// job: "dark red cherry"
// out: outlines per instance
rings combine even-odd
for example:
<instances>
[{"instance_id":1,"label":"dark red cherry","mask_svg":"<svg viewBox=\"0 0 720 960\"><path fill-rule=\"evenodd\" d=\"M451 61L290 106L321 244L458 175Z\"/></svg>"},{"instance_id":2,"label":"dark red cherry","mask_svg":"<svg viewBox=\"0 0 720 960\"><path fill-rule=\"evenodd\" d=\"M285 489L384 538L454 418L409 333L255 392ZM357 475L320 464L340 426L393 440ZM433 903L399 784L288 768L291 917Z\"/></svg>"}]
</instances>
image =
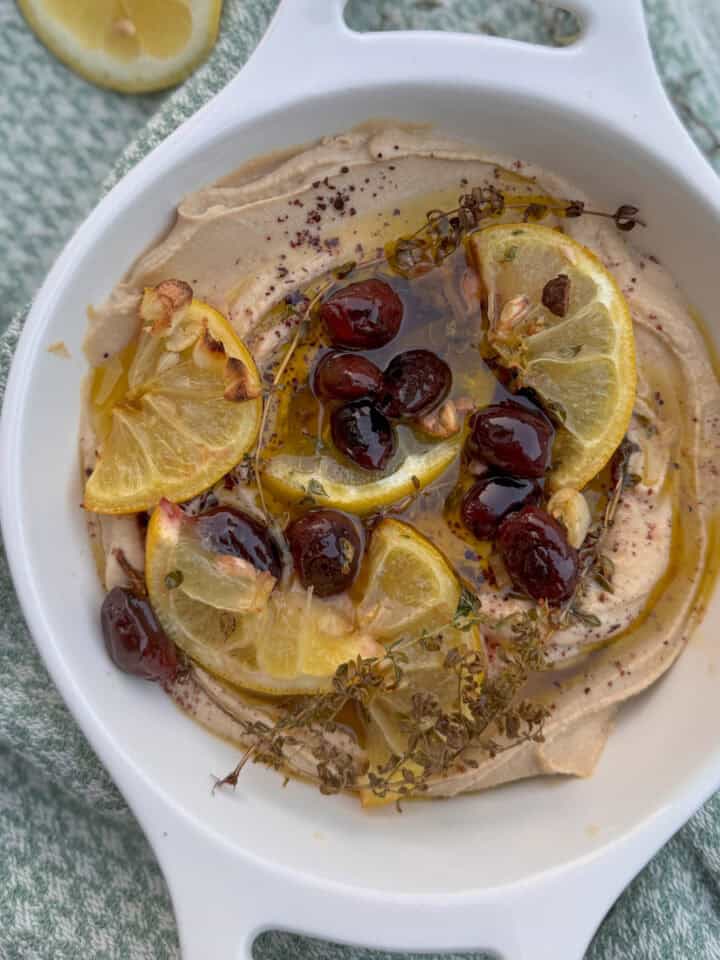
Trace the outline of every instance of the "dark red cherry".
<instances>
[{"instance_id":1,"label":"dark red cherry","mask_svg":"<svg viewBox=\"0 0 720 960\"><path fill-rule=\"evenodd\" d=\"M312 383L315 394L320 398L331 399L349 400L375 396L382 386L383 376L381 370L370 360L358 354L330 352L322 357L315 368Z\"/></svg>"},{"instance_id":2,"label":"dark red cherry","mask_svg":"<svg viewBox=\"0 0 720 960\"><path fill-rule=\"evenodd\" d=\"M106 648L111 659L118 668L127 673L152 681L169 682L175 678L178 668L178 659L175 646L162 629L148 600L133 594L130 590L118 586L113 588L105 597L101 609L101 625Z\"/></svg>"},{"instance_id":3,"label":"dark red cherry","mask_svg":"<svg viewBox=\"0 0 720 960\"><path fill-rule=\"evenodd\" d=\"M317 509L308 512L291 523L285 533L293 558L295 570L304 588L312 588L316 596L327 597L349 589L356 577L362 555L362 543L358 528L351 518L339 511L327 509Z\"/></svg>"},{"instance_id":4,"label":"dark red cherry","mask_svg":"<svg viewBox=\"0 0 720 960\"><path fill-rule=\"evenodd\" d=\"M512 513L503 520L499 528L496 544L515 587L537 600L546 600L552 604L562 603L571 597L578 581L579 571L578 552L568 543L564 527L544 510L536 506L526 506L519 511Z\"/></svg>"},{"instance_id":5,"label":"dark red cherry","mask_svg":"<svg viewBox=\"0 0 720 960\"><path fill-rule=\"evenodd\" d=\"M257 519L237 509L228 506L220 505L204 512L192 520L198 537L203 548L211 552L242 558L250 563L261 572L269 572L276 580L280 579L282 571L282 561L279 547L266 526Z\"/></svg>"},{"instance_id":6,"label":"dark red cherry","mask_svg":"<svg viewBox=\"0 0 720 960\"><path fill-rule=\"evenodd\" d=\"M452 384L452 374L449 365L434 353L423 349L416 349L403 352L392 359L383 375L382 408L386 415L392 418L415 417L425 415L440 405L449 392Z\"/></svg>"},{"instance_id":7,"label":"dark red cherry","mask_svg":"<svg viewBox=\"0 0 720 960\"><path fill-rule=\"evenodd\" d=\"M345 404L334 411L331 417L331 429L333 440L338 449L359 466L368 470L382 470L388 463L395 451L397 443L395 433L387 418L370 402L365 400L359 400Z\"/></svg>"},{"instance_id":8,"label":"dark red cherry","mask_svg":"<svg viewBox=\"0 0 720 960\"><path fill-rule=\"evenodd\" d=\"M489 540L494 538L500 523L507 515L529 503L539 503L541 496L541 488L537 481L533 480L503 476L486 476L476 482L463 499L461 506L461 517L464 524L478 539Z\"/></svg>"},{"instance_id":9,"label":"dark red cherry","mask_svg":"<svg viewBox=\"0 0 720 960\"><path fill-rule=\"evenodd\" d=\"M356 350L376 349L390 342L399 332L403 315L403 304L399 297L388 283L378 279L371 279L347 285L334 293L323 302L319 310L319 316L327 330L333 345Z\"/></svg>"},{"instance_id":10,"label":"dark red cherry","mask_svg":"<svg viewBox=\"0 0 720 960\"><path fill-rule=\"evenodd\" d=\"M540 411L536 413L524 406L510 401L489 406L477 413L472 420L472 430L468 445L468 452L507 474L522 477L542 477L550 465L554 429L548 419Z\"/></svg>"}]
</instances>

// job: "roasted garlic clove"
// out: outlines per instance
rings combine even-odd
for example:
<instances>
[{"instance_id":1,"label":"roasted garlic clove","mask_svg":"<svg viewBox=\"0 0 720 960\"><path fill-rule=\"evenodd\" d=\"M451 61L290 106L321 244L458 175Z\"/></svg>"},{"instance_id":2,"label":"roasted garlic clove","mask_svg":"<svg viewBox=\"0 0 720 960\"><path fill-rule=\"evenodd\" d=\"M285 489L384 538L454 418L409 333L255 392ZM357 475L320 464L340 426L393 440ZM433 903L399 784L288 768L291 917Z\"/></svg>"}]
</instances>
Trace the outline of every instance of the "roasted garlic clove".
<instances>
[{"instance_id":1,"label":"roasted garlic clove","mask_svg":"<svg viewBox=\"0 0 720 960\"><path fill-rule=\"evenodd\" d=\"M458 432L461 424L456 405L453 400L448 400L437 409L416 419L415 423L426 435L441 439L446 439Z\"/></svg>"},{"instance_id":2,"label":"roasted garlic clove","mask_svg":"<svg viewBox=\"0 0 720 960\"><path fill-rule=\"evenodd\" d=\"M172 305L173 312L189 305L193 298L193 289L187 282L178 280L172 279L161 282L155 289L156 293L169 299Z\"/></svg>"},{"instance_id":3,"label":"roasted garlic clove","mask_svg":"<svg viewBox=\"0 0 720 960\"><path fill-rule=\"evenodd\" d=\"M167 336L169 349L179 352L191 344L198 334L198 325L194 322L192 331L188 329L185 320L193 295L192 289L185 281L167 280L152 288L145 288L139 310L140 318L145 328L154 336Z\"/></svg>"},{"instance_id":4,"label":"roasted garlic clove","mask_svg":"<svg viewBox=\"0 0 720 960\"><path fill-rule=\"evenodd\" d=\"M520 294L506 301L501 310L498 322L496 326L496 333L502 337L509 335L518 323L525 315L528 311L530 302L528 297L524 294Z\"/></svg>"},{"instance_id":5,"label":"roasted garlic clove","mask_svg":"<svg viewBox=\"0 0 720 960\"><path fill-rule=\"evenodd\" d=\"M568 542L577 549L582 545L591 525L591 515L586 499L580 491L570 487L566 487L555 492L548 503L548 512L566 527Z\"/></svg>"},{"instance_id":6,"label":"roasted garlic clove","mask_svg":"<svg viewBox=\"0 0 720 960\"><path fill-rule=\"evenodd\" d=\"M212 336L207 327L207 322L203 322L201 335L195 338L192 357L194 365L202 369L210 369L214 366L218 365L222 366L225 362L226 354L223 343Z\"/></svg>"},{"instance_id":7,"label":"roasted garlic clove","mask_svg":"<svg viewBox=\"0 0 720 960\"><path fill-rule=\"evenodd\" d=\"M145 288L139 307L139 315L145 329L149 330L153 335L158 335L170 329L173 306L170 298L157 292L156 288Z\"/></svg>"}]
</instances>

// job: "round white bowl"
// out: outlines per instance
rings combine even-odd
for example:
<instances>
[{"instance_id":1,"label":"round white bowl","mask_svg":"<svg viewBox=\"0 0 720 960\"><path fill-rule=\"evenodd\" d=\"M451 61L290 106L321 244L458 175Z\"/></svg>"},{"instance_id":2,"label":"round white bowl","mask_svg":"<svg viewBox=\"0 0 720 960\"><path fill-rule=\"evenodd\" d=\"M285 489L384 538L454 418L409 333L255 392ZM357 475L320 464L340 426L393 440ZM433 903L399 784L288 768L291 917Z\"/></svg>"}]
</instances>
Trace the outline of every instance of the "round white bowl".
<instances>
[{"instance_id":1,"label":"round white bowl","mask_svg":"<svg viewBox=\"0 0 720 960\"><path fill-rule=\"evenodd\" d=\"M70 709L137 815L169 881L185 958L248 958L252 939L261 928L280 927L368 946L415 950L492 949L511 960L579 960L601 918L624 885L720 782L720 711L715 643L720 621L717 597L678 665L654 688L626 707L595 775L587 781L535 780L447 802L409 804L401 817L391 808L367 814L349 797L321 798L314 788L294 782L283 790L277 775L258 766L247 769L236 792L211 793L211 775L228 771L237 752L184 717L157 688L117 673L101 643L98 614L101 598L82 515L76 444L86 306L103 299L141 250L167 227L181 196L222 176L252 156L343 129L374 116L422 122L503 153L531 159L577 182L609 209L631 200L649 222L641 240L676 276L718 340L720 197L717 181L675 117L655 76L639 0L577 0L570 4L585 20L585 34L574 47L555 50L488 38L441 34L354 35L341 22L342 0L284 0L265 39L238 78L134 169L99 205L67 246L35 300L12 367L2 418L2 529L15 583L32 634ZM67 343L72 359L60 359L45 348L58 339Z\"/></svg>"}]
</instances>

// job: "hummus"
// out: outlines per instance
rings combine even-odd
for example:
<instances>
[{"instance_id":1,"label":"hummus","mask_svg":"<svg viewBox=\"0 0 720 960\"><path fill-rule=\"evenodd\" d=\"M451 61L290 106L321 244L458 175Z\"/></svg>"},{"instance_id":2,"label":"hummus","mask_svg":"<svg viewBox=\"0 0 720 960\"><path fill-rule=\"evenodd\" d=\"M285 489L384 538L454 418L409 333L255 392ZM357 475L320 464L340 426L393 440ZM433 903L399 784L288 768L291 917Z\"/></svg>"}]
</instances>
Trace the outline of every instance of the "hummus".
<instances>
[{"instance_id":1,"label":"hummus","mask_svg":"<svg viewBox=\"0 0 720 960\"><path fill-rule=\"evenodd\" d=\"M549 709L542 742L527 741L489 758L486 753L430 786L432 795L447 796L538 774L591 774L621 704L654 682L677 658L702 614L718 498L717 472L720 461L720 390L707 348L676 283L653 256L645 254L607 219L585 216L563 221L564 230L596 253L617 279L633 315L637 351L638 393L628 437L637 445L630 468L637 482L623 492L603 550L614 562L613 592L591 583L583 607L588 616L553 634L547 653L552 668L534 679L532 694ZM343 263L381 256L386 243L419 228L428 209L451 209L468 186L494 184L500 177L503 191L527 193L528 178L536 178L534 192L585 201L584 194L548 172L416 129L370 125L304 147L250 162L218 184L185 197L169 232L140 258L104 304L91 310L85 351L92 366L111 363L138 332L138 306L143 289L170 278L186 279L197 296L226 315L262 370L268 368L289 332L272 321L272 309L290 294ZM178 703L209 729L228 740L243 743L248 723L277 718L281 708L230 690L198 667L171 691ZM106 588L125 583L126 573L116 560L118 546L135 568L143 568L143 531L136 517L93 517L89 520ZM505 596L485 583L478 586L483 612L497 619L526 607L526 601ZM314 776L313 751L300 744L286 761L297 773ZM94 464L94 438L87 419L81 431L84 468ZM337 734L361 754L350 733ZM643 243L641 230L630 239Z\"/></svg>"}]
</instances>

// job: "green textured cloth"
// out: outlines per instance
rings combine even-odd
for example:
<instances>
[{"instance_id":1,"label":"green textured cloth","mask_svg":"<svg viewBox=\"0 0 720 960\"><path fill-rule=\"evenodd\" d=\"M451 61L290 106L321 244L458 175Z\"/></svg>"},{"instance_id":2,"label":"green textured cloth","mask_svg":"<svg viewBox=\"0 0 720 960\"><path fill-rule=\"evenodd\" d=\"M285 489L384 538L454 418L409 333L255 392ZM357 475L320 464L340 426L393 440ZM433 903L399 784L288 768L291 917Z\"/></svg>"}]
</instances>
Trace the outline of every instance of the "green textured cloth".
<instances>
[{"instance_id":1,"label":"green textured cloth","mask_svg":"<svg viewBox=\"0 0 720 960\"><path fill-rule=\"evenodd\" d=\"M0 551L0 960L58 960L82 958L105 960L163 960L178 957L177 934L165 884L141 831L60 700L29 637L12 590L4 554ZM107 186L232 78L262 34L277 0L226 0L220 40L208 63L173 94L130 98L95 89L59 65L31 35L12 0L0 0L0 332L0 396L22 322L20 313L71 232ZM666 847L626 891L607 918L588 953L589 960L688 960L720 957L720 800L717 795ZM574 31L573 19L530 0L351 0L348 21L357 29L444 28L493 32L528 40L560 43ZM701 146L719 161L714 129L720 129L719 90L712 90L675 14L703 4L699 0L646 0L652 37L663 79ZM275 933L262 936L255 946L256 960L335 960L364 957L383 960L387 957ZM707 12L720 24L719 0L705 0Z\"/></svg>"}]
</instances>

